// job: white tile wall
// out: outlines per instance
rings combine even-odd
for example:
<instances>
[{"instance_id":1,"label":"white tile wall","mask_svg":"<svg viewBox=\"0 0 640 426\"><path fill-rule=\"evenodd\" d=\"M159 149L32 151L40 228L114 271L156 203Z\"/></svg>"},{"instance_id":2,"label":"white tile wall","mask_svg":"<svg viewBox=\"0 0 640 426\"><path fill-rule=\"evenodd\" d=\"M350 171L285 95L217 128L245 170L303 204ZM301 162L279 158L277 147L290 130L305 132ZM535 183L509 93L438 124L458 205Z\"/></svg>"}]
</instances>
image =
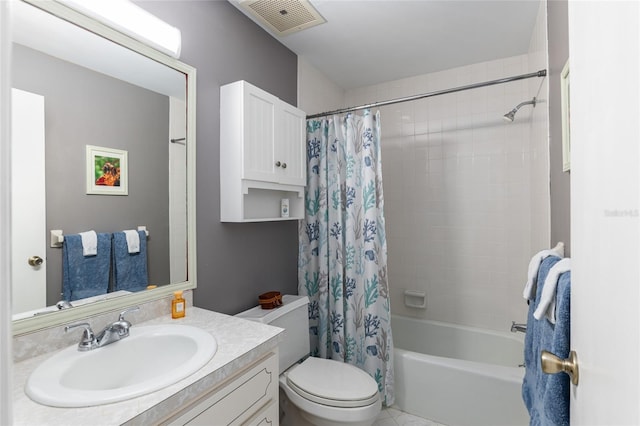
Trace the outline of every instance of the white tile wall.
<instances>
[{"instance_id":1,"label":"white tile wall","mask_svg":"<svg viewBox=\"0 0 640 426\"><path fill-rule=\"evenodd\" d=\"M382 152L392 309L393 313L500 330L507 330L511 320L525 321L527 309L521 296L530 255L549 244L549 198L546 96L546 79L531 79L382 107ZM545 23L539 23L532 39L532 54L478 64L347 91L345 104L354 105L427 92L546 69ZM427 310L404 307L404 290L424 291L427 295ZM534 96L543 101L534 109L527 105L519 111L515 122L507 124L501 116L519 103Z\"/></svg>"},{"instance_id":2,"label":"white tile wall","mask_svg":"<svg viewBox=\"0 0 640 426\"><path fill-rule=\"evenodd\" d=\"M512 320L522 322L526 321L527 306L521 296L530 255L549 245L549 196L547 86L546 79L535 78L382 107L382 154L391 302L393 313L499 330L508 330ZM546 11L543 4L532 38L529 54L427 74L346 91L343 105L357 105L449 88L531 72L546 68ZM404 290L424 291L427 295L427 309L420 310L404 306ZM540 100L537 107L526 106L520 109L513 123L505 123L501 116L523 101L530 100L534 95ZM314 85L313 74L304 65L305 83L310 88ZM339 94L333 90L332 104L337 106ZM320 79L321 88L328 83Z\"/></svg>"}]
</instances>

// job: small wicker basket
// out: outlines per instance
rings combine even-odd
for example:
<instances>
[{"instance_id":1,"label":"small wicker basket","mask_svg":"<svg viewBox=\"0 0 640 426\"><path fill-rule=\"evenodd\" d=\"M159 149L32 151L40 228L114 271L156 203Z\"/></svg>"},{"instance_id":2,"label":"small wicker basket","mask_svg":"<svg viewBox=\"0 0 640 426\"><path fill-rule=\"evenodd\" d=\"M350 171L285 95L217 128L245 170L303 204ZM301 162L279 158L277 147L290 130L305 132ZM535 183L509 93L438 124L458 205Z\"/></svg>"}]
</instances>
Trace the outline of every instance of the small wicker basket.
<instances>
[{"instance_id":1,"label":"small wicker basket","mask_svg":"<svg viewBox=\"0 0 640 426\"><path fill-rule=\"evenodd\" d=\"M280 292L274 291L270 291L272 292L267 292L263 294L259 295L259 304L262 309L273 309L278 307L282 305L282 296Z\"/></svg>"}]
</instances>

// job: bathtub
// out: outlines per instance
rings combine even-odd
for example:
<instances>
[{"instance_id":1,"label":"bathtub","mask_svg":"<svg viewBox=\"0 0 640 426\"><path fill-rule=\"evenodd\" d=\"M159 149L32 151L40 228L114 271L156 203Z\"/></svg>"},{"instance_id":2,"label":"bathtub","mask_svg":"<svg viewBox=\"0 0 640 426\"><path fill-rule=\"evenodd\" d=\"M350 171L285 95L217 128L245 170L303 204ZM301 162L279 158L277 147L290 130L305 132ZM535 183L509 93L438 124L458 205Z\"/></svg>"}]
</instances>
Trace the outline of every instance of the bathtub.
<instances>
[{"instance_id":1,"label":"bathtub","mask_svg":"<svg viewBox=\"0 0 640 426\"><path fill-rule=\"evenodd\" d=\"M447 425L492 425L528 425L529 417L521 396L521 386L524 375L524 368L519 366L523 361L523 349L524 335L507 332L498 332L440 322L415 319L392 315L392 330L395 349L394 354L396 404L402 411Z\"/></svg>"}]
</instances>

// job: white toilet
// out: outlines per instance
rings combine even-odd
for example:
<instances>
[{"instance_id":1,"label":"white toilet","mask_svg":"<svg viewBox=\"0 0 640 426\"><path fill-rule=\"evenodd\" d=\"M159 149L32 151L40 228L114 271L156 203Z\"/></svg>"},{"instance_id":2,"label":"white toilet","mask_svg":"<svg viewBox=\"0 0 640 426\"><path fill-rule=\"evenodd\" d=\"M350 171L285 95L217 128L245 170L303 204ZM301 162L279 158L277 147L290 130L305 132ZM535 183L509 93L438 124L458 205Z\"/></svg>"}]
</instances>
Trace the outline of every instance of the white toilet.
<instances>
[{"instance_id":1,"label":"white toilet","mask_svg":"<svg viewBox=\"0 0 640 426\"><path fill-rule=\"evenodd\" d=\"M283 295L283 306L275 309L267 310L256 307L236 315L241 317L286 329L285 336L279 347L281 426L293 425L298 426L304 423L319 426L345 425L366 426L372 425L382 408L376 381L365 372L354 366L337 361L312 357L308 357L310 349L309 338L308 305L309 301L306 296Z\"/></svg>"}]
</instances>

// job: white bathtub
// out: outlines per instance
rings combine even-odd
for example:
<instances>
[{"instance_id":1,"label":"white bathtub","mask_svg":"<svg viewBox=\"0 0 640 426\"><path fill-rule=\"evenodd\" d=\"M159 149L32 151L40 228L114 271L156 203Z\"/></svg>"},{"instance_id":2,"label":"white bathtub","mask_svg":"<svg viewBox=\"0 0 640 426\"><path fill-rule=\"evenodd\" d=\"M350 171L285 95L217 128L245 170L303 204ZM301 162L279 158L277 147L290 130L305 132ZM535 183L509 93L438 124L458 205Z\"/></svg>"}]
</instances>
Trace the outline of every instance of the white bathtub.
<instances>
[{"instance_id":1,"label":"white bathtub","mask_svg":"<svg viewBox=\"0 0 640 426\"><path fill-rule=\"evenodd\" d=\"M415 319L392 315L392 330L395 349L394 358L396 398L395 404L403 411L451 426L504 425L512 426L529 424L529 417L521 396L521 386L525 369L518 366L523 363L523 334L504 333L439 322Z\"/></svg>"}]
</instances>

